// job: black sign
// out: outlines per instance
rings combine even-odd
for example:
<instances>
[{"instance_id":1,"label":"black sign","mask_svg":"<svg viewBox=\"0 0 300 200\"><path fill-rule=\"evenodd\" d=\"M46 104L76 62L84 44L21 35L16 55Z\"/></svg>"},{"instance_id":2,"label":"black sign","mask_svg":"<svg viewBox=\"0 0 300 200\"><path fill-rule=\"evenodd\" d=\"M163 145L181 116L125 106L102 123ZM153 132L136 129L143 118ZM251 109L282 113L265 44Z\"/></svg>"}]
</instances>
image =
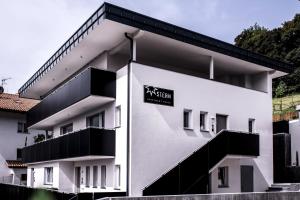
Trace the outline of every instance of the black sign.
<instances>
[{"instance_id":1,"label":"black sign","mask_svg":"<svg viewBox=\"0 0 300 200\"><path fill-rule=\"evenodd\" d=\"M144 102L149 103L164 105L169 106L174 106L174 91L172 90L165 89L151 86L145 85L144 86Z\"/></svg>"}]
</instances>

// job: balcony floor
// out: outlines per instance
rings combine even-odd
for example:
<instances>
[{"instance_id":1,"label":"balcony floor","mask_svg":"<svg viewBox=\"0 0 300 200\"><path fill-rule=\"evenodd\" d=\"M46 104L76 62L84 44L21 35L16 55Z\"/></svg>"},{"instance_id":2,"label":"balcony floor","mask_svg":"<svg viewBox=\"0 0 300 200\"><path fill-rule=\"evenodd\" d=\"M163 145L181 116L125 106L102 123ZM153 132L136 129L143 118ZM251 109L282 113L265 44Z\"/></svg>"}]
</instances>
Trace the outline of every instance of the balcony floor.
<instances>
[{"instance_id":1,"label":"balcony floor","mask_svg":"<svg viewBox=\"0 0 300 200\"><path fill-rule=\"evenodd\" d=\"M29 127L31 129L45 129L60 123L67 119L74 117L84 112L88 112L89 111L100 107L101 106L113 101L116 99L109 97L105 97L93 95L91 95L76 103L60 111L41 121Z\"/></svg>"}]
</instances>

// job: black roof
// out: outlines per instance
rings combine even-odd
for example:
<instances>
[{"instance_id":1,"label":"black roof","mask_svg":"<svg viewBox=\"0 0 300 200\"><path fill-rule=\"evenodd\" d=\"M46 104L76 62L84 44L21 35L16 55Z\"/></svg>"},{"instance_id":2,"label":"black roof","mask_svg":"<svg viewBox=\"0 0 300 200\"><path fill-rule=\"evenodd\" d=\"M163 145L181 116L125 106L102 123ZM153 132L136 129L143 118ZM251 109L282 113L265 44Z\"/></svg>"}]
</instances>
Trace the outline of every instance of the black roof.
<instances>
[{"instance_id":1,"label":"black roof","mask_svg":"<svg viewBox=\"0 0 300 200\"><path fill-rule=\"evenodd\" d=\"M294 66L288 63L276 60L238 47L233 45L198 33L175 25L143 15L105 2L91 16L54 54L19 90L20 95L22 93L44 74L53 64L57 63L57 61L74 43L79 42L91 28L100 18L107 19L124 24L167 37L193 45L230 56L243 60L270 68L288 73L290 73L294 70Z\"/></svg>"},{"instance_id":2,"label":"black roof","mask_svg":"<svg viewBox=\"0 0 300 200\"><path fill-rule=\"evenodd\" d=\"M193 31L159 20L119 7L108 3L104 3L105 17L107 19L121 23L138 28L143 30L161 35L193 45L230 56L250 62L284 72L290 73L294 70L294 66L291 64L270 58L266 56L246 50L236 46Z\"/></svg>"}]
</instances>

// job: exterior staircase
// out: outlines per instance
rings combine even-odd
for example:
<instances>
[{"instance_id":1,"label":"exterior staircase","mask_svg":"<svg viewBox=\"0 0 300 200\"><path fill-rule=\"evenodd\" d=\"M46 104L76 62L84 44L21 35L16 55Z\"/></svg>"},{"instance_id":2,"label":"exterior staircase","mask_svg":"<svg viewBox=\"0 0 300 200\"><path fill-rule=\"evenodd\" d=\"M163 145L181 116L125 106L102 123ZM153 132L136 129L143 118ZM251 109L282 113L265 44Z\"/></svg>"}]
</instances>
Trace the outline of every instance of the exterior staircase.
<instances>
[{"instance_id":1,"label":"exterior staircase","mask_svg":"<svg viewBox=\"0 0 300 200\"><path fill-rule=\"evenodd\" d=\"M238 132L226 130L223 130L207 143L201 147L169 171L161 176L161 177L145 188L143 191L143 196L160 195L168 195L191 194L204 194L210 192L209 183L209 171L228 155L241 156L246 156L255 157L259 156L259 135L242 132Z\"/></svg>"}]
</instances>

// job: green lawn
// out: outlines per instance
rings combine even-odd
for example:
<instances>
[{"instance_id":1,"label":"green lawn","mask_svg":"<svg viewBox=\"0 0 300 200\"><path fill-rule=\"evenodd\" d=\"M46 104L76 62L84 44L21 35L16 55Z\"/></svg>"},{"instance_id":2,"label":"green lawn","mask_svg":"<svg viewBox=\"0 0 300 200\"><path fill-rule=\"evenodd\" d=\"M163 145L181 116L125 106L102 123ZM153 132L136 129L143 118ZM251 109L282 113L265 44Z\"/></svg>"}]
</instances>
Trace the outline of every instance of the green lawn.
<instances>
[{"instance_id":1,"label":"green lawn","mask_svg":"<svg viewBox=\"0 0 300 200\"><path fill-rule=\"evenodd\" d=\"M273 113L275 114L279 114L288 112L292 112L295 111L295 107L296 105L300 105L300 94L293 94L295 95L291 95L281 98L273 98ZM282 104L281 106L281 102L282 100Z\"/></svg>"}]
</instances>

